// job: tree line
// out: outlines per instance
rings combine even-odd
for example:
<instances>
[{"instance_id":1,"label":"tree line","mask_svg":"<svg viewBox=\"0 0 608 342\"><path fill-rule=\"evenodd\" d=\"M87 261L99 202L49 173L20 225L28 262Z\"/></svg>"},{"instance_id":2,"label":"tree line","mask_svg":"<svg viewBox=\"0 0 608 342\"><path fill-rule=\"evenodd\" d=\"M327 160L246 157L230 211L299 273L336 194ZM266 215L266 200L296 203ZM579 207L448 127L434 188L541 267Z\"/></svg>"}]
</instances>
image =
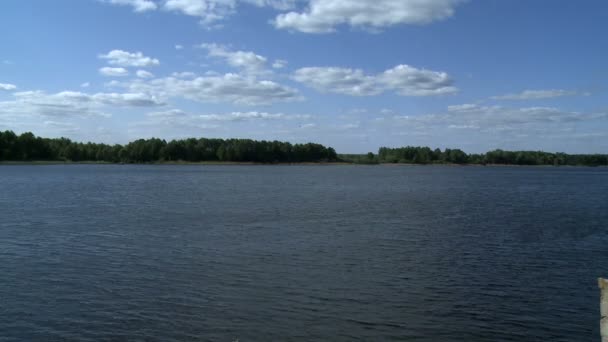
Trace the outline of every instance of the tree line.
<instances>
[{"instance_id":1,"label":"tree line","mask_svg":"<svg viewBox=\"0 0 608 342\"><path fill-rule=\"evenodd\" d=\"M56 161L128 163L173 162L179 161L194 162L210 161L233 162L287 163L310 162L332 162L337 161L337 154L333 148L314 143L298 144L276 141L258 141L247 139L219 139L195 138L167 141L155 138L149 139L140 139L124 145L113 145L93 143L84 143L74 142L66 138L58 138L52 139L38 137L29 132L18 135L11 131L0 132L0 161Z\"/></svg>"},{"instance_id":2,"label":"tree line","mask_svg":"<svg viewBox=\"0 0 608 342\"><path fill-rule=\"evenodd\" d=\"M46 138L38 137L29 132L18 135L11 131L0 131L0 161L56 161L130 163L176 162L180 161L191 162L213 161L226 162L291 163L308 162L348 162L362 164L395 163L426 164L466 164L539 165L608 166L608 154L571 154L536 151L506 151L498 149L482 154L468 154L459 149L435 149L411 146L396 148L381 147L377 153L338 155L333 148L314 143L298 144L276 141L259 141L248 139L223 139L193 138L167 141L156 138L136 140L125 145L115 145L74 142L66 138Z\"/></svg>"},{"instance_id":3,"label":"tree line","mask_svg":"<svg viewBox=\"0 0 608 342\"><path fill-rule=\"evenodd\" d=\"M562 165L581 166L608 166L608 155L604 154L577 154L553 153L538 151L506 151L499 149L488 152L484 154L468 154L459 149L432 149L428 147L416 147L408 146L400 148L391 148L383 147L379 149L378 155L369 154L361 157L363 161L368 161L382 163L401 163L424 164L476 164L484 165L488 164L509 165L551 165L558 166Z\"/></svg>"}]
</instances>

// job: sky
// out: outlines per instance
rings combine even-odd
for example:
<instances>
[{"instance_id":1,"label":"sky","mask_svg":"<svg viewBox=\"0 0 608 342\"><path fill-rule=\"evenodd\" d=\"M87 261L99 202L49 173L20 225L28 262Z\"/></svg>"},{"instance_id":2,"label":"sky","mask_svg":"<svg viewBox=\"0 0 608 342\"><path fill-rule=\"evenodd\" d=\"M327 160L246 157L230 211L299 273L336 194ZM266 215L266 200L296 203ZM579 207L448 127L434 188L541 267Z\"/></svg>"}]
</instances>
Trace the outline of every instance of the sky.
<instances>
[{"instance_id":1,"label":"sky","mask_svg":"<svg viewBox=\"0 0 608 342\"><path fill-rule=\"evenodd\" d=\"M317 142L334 147L340 153L376 152L379 147L424 146L435 148L458 148L474 153L495 149L548 151L574 153L608 153L608 2L604 0L511 0L53 0L2 0L0 7L0 130L30 131L39 136L108 143L124 143L141 138L159 137L167 140L190 137L246 138L295 142Z\"/></svg>"}]
</instances>

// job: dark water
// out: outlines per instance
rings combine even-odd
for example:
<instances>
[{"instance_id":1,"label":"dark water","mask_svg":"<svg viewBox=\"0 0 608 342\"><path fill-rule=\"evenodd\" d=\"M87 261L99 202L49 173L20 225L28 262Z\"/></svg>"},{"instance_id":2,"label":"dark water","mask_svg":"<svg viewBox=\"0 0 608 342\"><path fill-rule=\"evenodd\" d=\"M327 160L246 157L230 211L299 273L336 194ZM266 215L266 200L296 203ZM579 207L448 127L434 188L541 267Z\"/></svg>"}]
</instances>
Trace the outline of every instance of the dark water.
<instances>
[{"instance_id":1,"label":"dark water","mask_svg":"<svg viewBox=\"0 0 608 342\"><path fill-rule=\"evenodd\" d=\"M608 275L608 169L550 168L285 166L82 166L0 166L0 341L234 341L393 340L408 341L599 341L599 304L596 277Z\"/></svg>"}]
</instances>

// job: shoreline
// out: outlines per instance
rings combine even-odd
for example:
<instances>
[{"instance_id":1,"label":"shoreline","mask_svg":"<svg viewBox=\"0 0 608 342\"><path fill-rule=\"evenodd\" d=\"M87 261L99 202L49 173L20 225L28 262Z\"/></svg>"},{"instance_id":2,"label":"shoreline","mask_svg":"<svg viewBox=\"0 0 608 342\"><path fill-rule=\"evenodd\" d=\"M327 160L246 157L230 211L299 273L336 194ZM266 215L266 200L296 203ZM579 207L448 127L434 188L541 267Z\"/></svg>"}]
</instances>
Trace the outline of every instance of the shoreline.
<instances>
[{"instance_id":1,"label":"shoreline","mask_svg":"<svg viewBox=\"0 0 608 342\"><path fill-rule=\"evenodd\" d=\"M446 163L426 164L404 163L372 163L368 164L364 163L340 162L306 162L284 163L237 162L207 161L196 162L178 161L157 162L147 163L122 163L91 161L80 161L76 162L72 161L0 161L0 166L17 166L21 165L34 166L69 165L156 165L160 166L165 165L182 165L186 166L190 165L229 166L326 166L377 166L400 167L422 166L427 167L441 166L446 167L523 167L546 168L580 167L591 168L606 168L606 165L593 166L579 165L530 165L508 164L452 164Z\"/></svg>"},{"instance_id":2,"label":"shoreline","mask_svg":"<svg viewBox=\"0 0 608 342\"><path fill-rule=\"evenodd\" d=\"M345 162L308 162L286 163L272 163L250 162L233 162L211 161L192 162L182 161L174 161L142 163L103 162L91 161L80 161L76 162L72 161L0 161L0 166L5 165L232 165L236 166L259 165L268 165L266 166L281 165L354 165L356 164Z\"/></svg>"}]
</instances>

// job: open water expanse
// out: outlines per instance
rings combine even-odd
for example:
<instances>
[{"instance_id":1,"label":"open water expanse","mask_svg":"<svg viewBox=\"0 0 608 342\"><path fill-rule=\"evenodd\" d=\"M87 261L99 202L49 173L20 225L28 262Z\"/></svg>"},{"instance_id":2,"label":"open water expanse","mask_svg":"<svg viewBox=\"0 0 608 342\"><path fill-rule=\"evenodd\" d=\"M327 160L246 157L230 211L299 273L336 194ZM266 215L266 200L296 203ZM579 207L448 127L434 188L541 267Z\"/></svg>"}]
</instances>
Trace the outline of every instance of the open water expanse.
<instances>
[{"instance_id":1,"label":"open water expanse","mask_svg":"<svg viewBox=\"0 0 608 342\"><path fill-rule=\"evenodd\" d=\"M608 275L608 168L361 166L200 166L70 165L38 166L0 166L0 341L329 341L599 341L599 294L596 277Z\"/></svg>"}]
</instances>

